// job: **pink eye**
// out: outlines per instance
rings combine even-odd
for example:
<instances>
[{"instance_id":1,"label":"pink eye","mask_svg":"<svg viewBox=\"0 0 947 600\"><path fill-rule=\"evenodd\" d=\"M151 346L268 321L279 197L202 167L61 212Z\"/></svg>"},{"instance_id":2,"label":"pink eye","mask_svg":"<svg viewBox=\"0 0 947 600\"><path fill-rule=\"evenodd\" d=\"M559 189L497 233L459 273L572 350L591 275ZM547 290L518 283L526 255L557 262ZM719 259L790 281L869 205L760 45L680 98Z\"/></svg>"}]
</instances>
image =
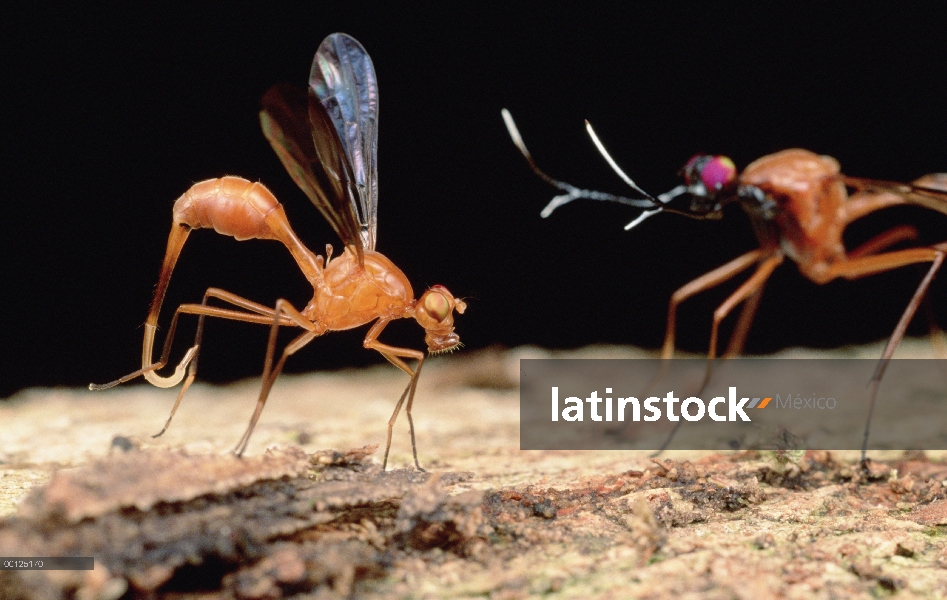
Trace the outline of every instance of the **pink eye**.
<instances>
[{"instance_id":1,"label":"pink eye","mask_svg":"<svg viewBox=\"0 0 947 600\"><path fill-rule=\"evenodd\" d=\"M731 159L725 156L716 156L697 154L688 161L682 170L686 182L689 186L701 182L708 192L715 192L733 182L737 173L735 165Z\"/></svg>"},{"instance_id":2,"label":"pink eye","mask_svg":"<svg viewBox=\"0 0 947 600\"><path fill-rule=\"evenodd\" d=\"M716 156L707 161L700 171L700 177L701 181L708 190L717 190L728 185L734 180L737 171L734 163L729 157L723 156Z\"/></svg>"}]
</instances>

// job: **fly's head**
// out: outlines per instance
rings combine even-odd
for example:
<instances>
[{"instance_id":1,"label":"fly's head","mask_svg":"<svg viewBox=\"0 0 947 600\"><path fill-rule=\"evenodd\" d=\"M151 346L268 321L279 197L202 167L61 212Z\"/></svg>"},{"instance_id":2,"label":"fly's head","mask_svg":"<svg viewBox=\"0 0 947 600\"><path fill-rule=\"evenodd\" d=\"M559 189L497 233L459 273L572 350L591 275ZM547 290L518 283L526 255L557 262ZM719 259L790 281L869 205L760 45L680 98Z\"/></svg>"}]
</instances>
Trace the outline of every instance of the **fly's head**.
<instances>
[{"instance_id":1,"label":"fly's head","mask_svg":"<svg viewBox=\"0 0 947 600\"><path fill-rule=\"evenodd\" d=\"M702 218L719 218L723 205L734 196L737 186L737 170L735 164L728 156L697 154L690 159L680 171L685 181L687 194L691 196L691 203L689 211L694 216Z\"/></svg>"},{"instance_id":2,"label":"fly's head","mask_svg":"<svg viewBox=\"0 0 947 600\"><path fill-rule=\"evenodd\" d=\"M454 333L453 312L464 313L467 304L459 299L454 298L450 292L444 286L434 285L426 291L416 302L410 313L426 331L425 339L430 353L438 353L454 350L461 345L459 336Z\"/></svg>"}]
</instances>

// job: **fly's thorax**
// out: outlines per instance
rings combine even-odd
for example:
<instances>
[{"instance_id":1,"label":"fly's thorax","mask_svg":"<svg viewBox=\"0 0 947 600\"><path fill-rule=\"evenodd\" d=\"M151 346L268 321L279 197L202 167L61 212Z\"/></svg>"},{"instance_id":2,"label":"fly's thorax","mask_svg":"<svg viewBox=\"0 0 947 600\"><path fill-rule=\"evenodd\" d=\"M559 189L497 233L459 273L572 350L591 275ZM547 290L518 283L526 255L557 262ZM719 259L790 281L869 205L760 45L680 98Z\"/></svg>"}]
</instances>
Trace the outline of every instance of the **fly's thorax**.
<instances>
[{"instance_id":1,"label":"fly's thorax","mask_svg":"<svg viewBox=\"0 0 947 600\"><path fill-rule=\"evenodd\" d=\"M789 149L760 158L749 165L740 176L739 180L741 185L754 187L760 190L770 199L778 203L781 210L793 213L802 221L811 220L813 213L824 213L829 209L834 212L836 205L844 201L844 188L839 178L840 168L839 164L834 158L799 149ZM825 206L827 202L832 203L832 207Z\"/></svg>"},{"instance_id":2,"label":"fly's thorax","mask_svg":"<svg viewBox=\"0 0 947 600\"><path fill-rule=\"evenodd\" d=\"M845 224L842 214L847 193L839 175L841 166L834 158L799 149L791 149L763 157L750 164L740 176L740 185L759 190L758 197L761 211L767 203L776 205L766 210L780 231L780 245L786 254L800 263L831 263L844 257L844 248L841 237Z\"/></svg>"},{"instance_id":3,"label":"fly's thorax","mask_svg":"<svg viewBox=\"0 0 947 600\"><path fill-rule=\"evenodd\" d=\"M323 285L316 288L314 297L304 314L310 320L324 324L328 330L346 329L359 326L381 317L400 318L406 315L413 302L413 291L405 275L384 255L373 251L364 252L364 263L360 264L353 248L346 248L342 254L331 259L325 268Z\"/></svg>"},{"instance_id":4,"label":"fly's thorax","mask_svg":"<svg viewBox=\"0 0 947 600\"><path fill-rule=\"evenodd\" d=\"M364 262L360 264L354 248L346 247L340 256L332 257L325 268L325 283L331 292L337 294L355 290L352 286L359 287L366 285L375 288L377 294L387 296L407 303L413 299L413 290L404 273L386 257L379 252L367 251L363 252Z\"/></svg>"}]
</instances>

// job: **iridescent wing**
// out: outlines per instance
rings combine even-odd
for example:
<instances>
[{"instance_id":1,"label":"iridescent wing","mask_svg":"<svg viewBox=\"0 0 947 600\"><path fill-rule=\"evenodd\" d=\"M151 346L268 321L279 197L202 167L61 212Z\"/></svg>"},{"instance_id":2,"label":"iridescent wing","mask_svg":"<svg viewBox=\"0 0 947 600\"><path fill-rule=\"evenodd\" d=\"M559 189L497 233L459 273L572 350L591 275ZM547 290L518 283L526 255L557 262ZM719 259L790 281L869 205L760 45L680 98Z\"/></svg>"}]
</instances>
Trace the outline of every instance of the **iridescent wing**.
<instances>
[{"instance_id":1,"label":"iridescent wing","mask_svg":"<svg viewBox=\"0 0 947 600\"><path fill-rule=\"evenodd\" d=\"M324 39L316 54L310 72L310 87L319 99L333 122L352 168L359 203L354 208L358 214L364 248L374 250L377 239L377 143L378 97L377 81L371 59L365 50L354 38L342 33L335 33Z\"/></svg>"},{"instance_id":2,"label":"iridescent wing","mask_svg":"<svg viewBox=\"0 0 947 600\"><path fill-rule=\"evenodd\" d=\"M861 192L874 193L890 193L900 196L906 203L917 205L946 214L947 214L947 173L936 173L923 176L909 184L844 176L842 178L845 184Z\"/></svg>"},{"instance_id":3,"label":"iridescent wing","mask_svg":"<svg viewBox=\"0 0 947 600\"><path fill-rule=\"evenodd\" d=\"M359 219L355 211L357 191L354 183L355 179L343 144L340 140L334 123L312 91L304 91L284 84L271 87L262 99L261 126L266 137L293 179L315 205L347 246L354 246L361 264L363 260L363 244Z\"/></svg>"}]
</instances>

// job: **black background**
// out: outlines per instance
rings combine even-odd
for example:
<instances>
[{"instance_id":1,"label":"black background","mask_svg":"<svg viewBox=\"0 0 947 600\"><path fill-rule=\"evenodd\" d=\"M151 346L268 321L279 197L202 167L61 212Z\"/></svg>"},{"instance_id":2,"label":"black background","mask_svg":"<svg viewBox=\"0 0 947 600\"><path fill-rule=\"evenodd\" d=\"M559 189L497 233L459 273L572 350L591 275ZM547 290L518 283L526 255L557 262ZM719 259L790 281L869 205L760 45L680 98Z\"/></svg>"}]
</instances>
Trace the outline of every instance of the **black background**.
<instances>
[{"instance_id":1,"label":"black background","mask_svg":"<svg viewBox=\"0 0 947 600\"><path fill-rule=\"evenodd\" d=\"M357 37L373 58L381 90L379 249L403 269L418 292L438 282L468 301L468 313L457 318L457 329L468 350L496 344L567 348L602 342L657 347L661 342L668 298L675 287L755 246L747 218L734 208L719 222L695 222L673 215L656 216L629 234L621 227L637 213L627 207L587 202L571 204L544 221L538 213L555 192L531 174L506 135L499 109L509 107L537 161L548 173L577 185L627 194L584 134L583 119L590 119L614 157L642 187L656 194L675 186L677 169L695 152L727 153L741 166L766 153L799 146L837 157L849 175L902 180L947 168L947 11L940 2L905 10L900 4L799 8L793 3L752 8L705 4L605 3L486 5L363 3L258 3L131 9L7 2L0 31L3 89L2 138L3 259L1 397L28 386L104 382L137 368L141 331L169 231L172 202L194 182L230 173L263 182L281 199L298 234L317 252L338 239L288 176L258 129L259 98L275 82L305 83L313 54L325 35L341 30ZM828 346L877 340L889 334L921 274L913 267L859 281L815 286L786 264L769 284L747 350L764 353L795 345ZM283 247L276 242L244 242L200 230L191 236L171 283L163 324L176 303L198 301L205 287L218 286L269 305L282 296L303 307L312 293ZM200 378L216 382L259 375L267 329L219 322L209 327ZM363 365L380 360L360 347L364 329L328 335L291 360L288 371ZM897 222L913 222L931 243L947 238L947 218L917 209L899 209L875 215L850 231L853 244ZM732 284L685 303L678 321L681 348L705 351L712 310ZM384 334L388 342L422 348L420 328L403 321ZM943 325L947 285L934 289L934 306Z\"/></svg>"}]
</instances>

